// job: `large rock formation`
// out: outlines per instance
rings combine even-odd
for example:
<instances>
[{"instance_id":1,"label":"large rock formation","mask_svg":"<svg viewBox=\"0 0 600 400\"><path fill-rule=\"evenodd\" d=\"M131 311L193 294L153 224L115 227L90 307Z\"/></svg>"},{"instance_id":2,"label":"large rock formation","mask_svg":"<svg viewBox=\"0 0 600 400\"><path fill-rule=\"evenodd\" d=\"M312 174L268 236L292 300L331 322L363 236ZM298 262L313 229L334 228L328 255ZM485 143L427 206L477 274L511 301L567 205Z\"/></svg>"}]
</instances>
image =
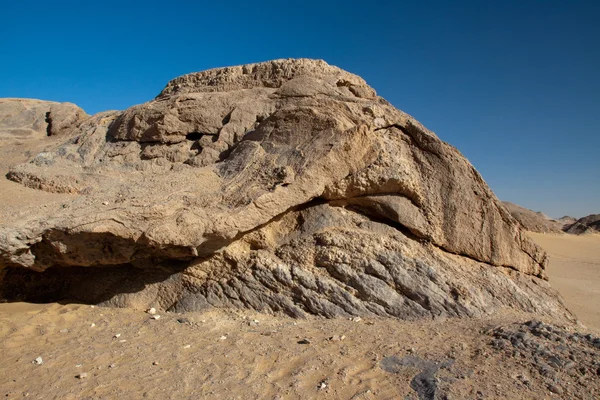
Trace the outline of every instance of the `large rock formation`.
<instances>
[{"instance_id":1,"label":"large rock formation","mask_svg":"<svg viewBox=\"0 0 600 400\"><path fill-rule=\"evenodd\" d=\"M504 201L502 202L511 214L521 225L525 229L532 232L547 233L561 233L564 224L560 221L554 220L541 212L536 212L522 207L513 203ZM562 218L568 218L567 216Z\"/></svg>"},{"instance_id":2,"label":"large rock formation","mask_svg":"<svg viewBox=\"0 0 600 400\"><path fill-rule=\"evenodd\" d=\"M0 140L13 139L39 139L45 136L51 136L63 133L77 127L80 122L88 117L82 109L71 103L62 103L29 99L12 99L0 99Z\"/></svg>"},{"instance_id":3,"label":"large rock formation","mask_svg":"<svg viewBox=\"0 0 600 400\"><path fill-rule=\"evenodd\" d=\"M281 60L189 74L171 81L156 99L120 113L99 114L82 123L75 134L55 149L38 155L28 163L12 167L8 178L30 187L47 191L78 194L75 200L30 211L3 224L0 230L0 262L5 268L4 297L41 297L64 296L113 305L143 307L153 305L174 310L194 310L209 307L242 307L299 316L309 313L328 316L374 314L408 318L481 315L505 306L554 315L568 315L561 301L543 278L547 255L530 240L469 162L458 151L380 97L361 78L318 60Z\"/></svg>"}]
</instances>

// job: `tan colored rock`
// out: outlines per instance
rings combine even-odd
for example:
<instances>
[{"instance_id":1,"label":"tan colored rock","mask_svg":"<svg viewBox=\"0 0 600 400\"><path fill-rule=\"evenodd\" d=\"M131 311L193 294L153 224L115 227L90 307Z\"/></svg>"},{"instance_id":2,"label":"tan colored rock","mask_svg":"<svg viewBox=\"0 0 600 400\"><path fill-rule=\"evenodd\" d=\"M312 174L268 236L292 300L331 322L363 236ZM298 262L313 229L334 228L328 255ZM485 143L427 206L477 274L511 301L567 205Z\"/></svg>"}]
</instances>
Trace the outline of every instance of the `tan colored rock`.
<instances>
[{"instance_id":1,"label":"tan colored rock","mask_svg":"<svg viewBox=\"0 0 600 400\"><path fill-rule=\"evenodd\" d=\"M0 140L13 139L40 139L46 136L50 136L64 134L68 131L77 127L79 123L89 116L82 109L71 103L62 103L29 99L9 99L0 99Z\"/></svg>"},{"instance_id":2,"label":"tan colored rock","mask_svg":"<svg viewBox=\"0 0 600 400\"><path fill-rule=\"evenodd\" d=\"M497 199L471 164L455 149L380 97L360 78L319 60L280 60L189 74L171 81L156 99L125 111L94 116L65 144L11 170L9 178L37 189L81 194L62 209L33 210L27 218L4 223L0 228L0 263L9 269L3 290L4 296L24 295L61 283L53 296L70 295L89 301L147 309L152 303L166 309L190 310L208 307L241 307L300 316L307 312L326 316L372 314L414 318L449 315L481 315L505 306L545 313L568 315L559 299L543 280L546 254L525 236L517 222ZM45 271L36 282L28 270Z\"/></svg>"}]
</instances>

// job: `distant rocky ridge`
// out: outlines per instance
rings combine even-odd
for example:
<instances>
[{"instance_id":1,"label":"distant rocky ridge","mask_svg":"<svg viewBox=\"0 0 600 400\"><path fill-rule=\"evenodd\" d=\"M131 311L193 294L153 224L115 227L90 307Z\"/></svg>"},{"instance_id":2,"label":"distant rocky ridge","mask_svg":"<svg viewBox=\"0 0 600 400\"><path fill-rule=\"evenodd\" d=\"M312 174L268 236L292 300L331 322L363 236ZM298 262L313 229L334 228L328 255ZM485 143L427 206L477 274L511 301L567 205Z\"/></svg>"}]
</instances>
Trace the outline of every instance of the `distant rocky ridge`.
<instances>
[{"instance_id":1,"label":"distant rocky ridge","mask_svg":"<svg viewBox=\"0 0 600 400\"><path fill-rule=\"evenodd\" d=\"M591 214L591 215L581 218L569 225L565 226L564 231L568 233L577 234L600 233L600 214Z\"/></svg>"},{"instance_id":2,"label":"distant rocky ridge","mask_svg":"<svg viewBox=\"0 0 600 400\"><path fill-rule=\"evenodd\" d=\"M563 225L560 221L554 220L541 212L536 212L506 201L503 201L504 206L508 209L511 214L521 225L525 229L532 232L549 233L558 233L562 232Z\"/></svg>"},{"instance_id":3,"label":"distant rocky ridge","mask_svg":"<svg viewBox=\"0 0 600 400\"><path fill-rule=\"evenodd\" d=\"M532 232L547 233L560 233L564 232L572 234L577 234L596 233L600 232L600 214L593 214L578 220L569 216L564 216L556 220L552 219L543 213L530 210L509 202L503 201L504 205L515 219L519 222L524 229Z\"/></svg>"},{"instance_id":4,"label":"distant rocky ridge","mask_svg":"<svg viewBox=\"0 0 600 400\"><path fill-rule=\"evenodd\" d=\"M327 316L377 315L411 319L450 316L480 316L504 307L569 318L569 312L545 280L546 254L527 237L516 220L498 200L473 166L457 150L383 99L359 77L318 60L290 59L211 70L187 75L171 81L156 99L121 112L101 113L68 126L62 143L9 170L9 179L40 191L75 194L74 200L35 208L0 223L0 264L3 268L0 296L7 298L52 299L68 297L94 303L144 308L150 305L176 311L199 310L211 307L237 307L302 316L308 313Z\"/></svg>"}]
</instances>

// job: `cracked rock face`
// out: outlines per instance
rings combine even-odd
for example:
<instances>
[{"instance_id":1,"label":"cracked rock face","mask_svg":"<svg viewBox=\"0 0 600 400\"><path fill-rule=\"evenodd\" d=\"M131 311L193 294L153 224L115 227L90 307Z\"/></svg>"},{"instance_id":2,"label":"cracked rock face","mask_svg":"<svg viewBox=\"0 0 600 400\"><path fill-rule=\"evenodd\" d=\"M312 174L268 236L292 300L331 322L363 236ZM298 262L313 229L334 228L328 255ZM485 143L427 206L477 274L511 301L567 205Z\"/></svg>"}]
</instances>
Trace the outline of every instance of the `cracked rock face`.
<instances>
[{"instance_id":1,"label":"cracked rock face","mask_svg":"<svg viewBox=\"0 0 600 400\"><path fill-rule=\"evenodd\" d=\"M142 308L151 304L174 310L195 310L211 307L240 307L299 316L309 313L328 316L374 314L410 319L443 316L478 316L505 307L568 316L563 304L544 279L546 254L526 237L471 164L458 151L380 97L361 78L320 61L303 59L274 61L189 74L171 81L156 99L121 112L102 113L89 118L59 146L11 169L8 178L38 190L78 194L73 201L30 213L0 226L0 264L6 268L2 296L71 296L85 301Z\"/></svg>"}]
</instances>

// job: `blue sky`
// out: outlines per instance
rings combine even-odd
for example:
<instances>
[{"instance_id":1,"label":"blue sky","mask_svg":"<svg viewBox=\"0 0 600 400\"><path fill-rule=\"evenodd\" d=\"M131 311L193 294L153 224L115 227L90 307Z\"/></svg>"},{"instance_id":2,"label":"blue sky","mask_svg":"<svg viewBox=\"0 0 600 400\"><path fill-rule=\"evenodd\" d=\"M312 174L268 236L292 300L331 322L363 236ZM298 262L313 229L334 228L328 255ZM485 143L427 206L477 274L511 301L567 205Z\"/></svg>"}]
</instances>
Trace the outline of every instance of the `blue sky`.
<instances>
[{"instance_id":1,"label":"blue sky","mask_svg":"<svg viewBox=\"0 0 600 400\"><path fill-rule=\"evenodd\" d=\"M1 8L0 41L0 97L27 97L76 103L90 113L111 109L122 109L154 98L169 80L180 75L209 68L290 57L319 58L362 76L379 94L414 117L461 151L475 166L500 198L557 217L567 214L578 217L600 212L600 2L592 1L376 1L192 1L44 1L22 0L4 2Z\"/></svg>"}]
</instances>

